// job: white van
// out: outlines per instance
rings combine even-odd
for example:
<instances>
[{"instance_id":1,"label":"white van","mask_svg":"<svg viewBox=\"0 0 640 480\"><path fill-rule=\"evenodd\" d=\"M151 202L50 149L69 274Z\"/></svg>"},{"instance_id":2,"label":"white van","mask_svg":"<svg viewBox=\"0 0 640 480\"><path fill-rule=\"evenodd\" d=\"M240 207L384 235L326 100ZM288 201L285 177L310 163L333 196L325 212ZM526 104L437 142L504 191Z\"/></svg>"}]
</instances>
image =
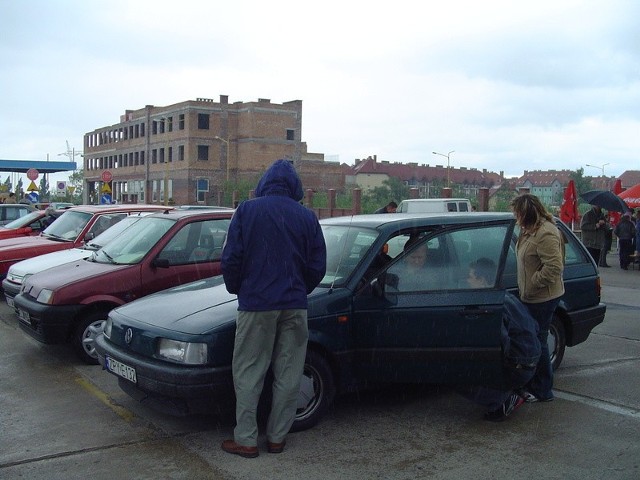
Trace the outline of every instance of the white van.
<instances>
[{"instance_id":1,"label":"white van","mask_svg":"<svg viewBox=\"0 0 640 480\"><path fill-rule=\"evenodd\" d=\"M457 198L436 198L434 199L413 199L401 201L396 210L397 213L440 213L463 212L471 212L471 205L469 199Z\"/></svg>"}]
</instances>

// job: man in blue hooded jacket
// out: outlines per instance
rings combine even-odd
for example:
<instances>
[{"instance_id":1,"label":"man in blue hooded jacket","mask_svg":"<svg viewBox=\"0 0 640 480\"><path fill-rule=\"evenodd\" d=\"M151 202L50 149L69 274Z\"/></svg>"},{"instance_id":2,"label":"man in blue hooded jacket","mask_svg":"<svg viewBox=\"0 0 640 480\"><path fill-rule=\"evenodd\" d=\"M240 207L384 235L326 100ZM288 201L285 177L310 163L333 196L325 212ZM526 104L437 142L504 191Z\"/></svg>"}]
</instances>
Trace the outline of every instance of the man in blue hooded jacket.
<instances>
[{"instance_id":1,"label":"man in blue hooded jacket","mask_svg":"<svg viewBox=\"0 0 640 480\"><path fill-rule=\"evenodd\" d=\"M268 168L256 187L256 198L241 203L232 218L221 260L222 271L227 290L238 296L238 311L232 368L236 400L236 423L233 440L225 440L222 445L223 451L249 458L258 457L257 439L258 433L256 413L267 370L271 364L274 377L271 409L266 426L267 448L270 453L281 453L284 448L286 435L293 424L306 353L308 335L307 324L307 296L323 278L326 268L326 248L323 235L316 215L299 203L303 196L302 184L291 162L279 159Z\"/></svg>"}]
</instances>

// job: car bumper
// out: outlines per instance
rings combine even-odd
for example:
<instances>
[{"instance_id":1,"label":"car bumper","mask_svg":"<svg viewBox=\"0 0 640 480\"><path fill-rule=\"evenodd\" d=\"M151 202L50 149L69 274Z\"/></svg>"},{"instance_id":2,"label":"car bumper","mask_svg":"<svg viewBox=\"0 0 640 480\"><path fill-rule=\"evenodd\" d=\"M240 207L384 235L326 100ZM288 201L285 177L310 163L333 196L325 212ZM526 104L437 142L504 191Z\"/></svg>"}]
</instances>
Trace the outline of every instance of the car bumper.
<instances>
[{"instance_id":1,"label":"car bumper","mask_svg":"<svg viewBox=\"0 0 640 480\"><path fill-rule=\"evenodd\" d=\"M76 316L83 306L79 305L73 305L55 306L36 302L29 297L20 294L14 297L15 308L18 314L19 322L21 329L40 342L47 344L66 343L69 339L74 327Z\"/></svg>"},{"instance_id":2,"label":"car bumper","mask_svg":"<svg viewBox=\"0 0 640 480\"><path fill-rule=\"evenodd\" d=\"M122 390L133 398L158 410L175 415L183 415L201 413L213 413L226 410L234 403L234 394L231 367L210 367L179 365L137 355L112 344L102 334L96 338L95 346L100 363L106 371L117 377ZM135 383L119 376L109 370L106 364L107 356L135 370Z\"/></svg>"},{"instance_id":3,"label":"car bumper","mask_svg":"<svg viewBox=\"0 0 640 480\"><path fill-rule=\"evenodd\" d=\"M14 299L20 292L21 284L17 284L9 281L5 278L2 282L2 288L8 305L12 308L14 308Z\"/></svg>"},{"instance_id":4,"label":"car bumper","mask_svg":"<svg viewBox=\"0 0 640 480\"><path fill-rule=\"evenodd\" d=\"M567 331L566 346L574 346L583 342L588 338L593 328L603 322L606 311L606 304L600 303L596 306L585 309L569 312L567 314L569 318L570 332Z\"/></svg>"}]
</instances>

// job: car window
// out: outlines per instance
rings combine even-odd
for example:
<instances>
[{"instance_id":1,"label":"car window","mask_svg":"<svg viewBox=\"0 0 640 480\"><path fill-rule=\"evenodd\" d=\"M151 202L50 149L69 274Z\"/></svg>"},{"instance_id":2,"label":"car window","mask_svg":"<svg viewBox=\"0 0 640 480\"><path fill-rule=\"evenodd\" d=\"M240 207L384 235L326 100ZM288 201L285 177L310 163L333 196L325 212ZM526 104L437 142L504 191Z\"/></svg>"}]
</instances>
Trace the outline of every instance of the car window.
<instances>
[{"instance_id":1,"label":"car window","mask_svg":"<svg viewBox=\"0 0 640 480\"><path fill-rule=\"evenodd\" d=\"M496 225L442 232L431 237L426 235L421 238L416 238L409 235L401 235L394 239L394 244L404 240L406 245L402 254L388 269L384 282L397 292L404 293L422 291L495 288L500 260L507 231L508 225Z\"/></svg>"},{"instance_id":2,"label":"car window","mask_svg":"<svg viewBox=\"0 0 640 480\"><path fill-rule=\"evenodd\" d=\"M167 259L170 265L179 265L203 262L219 261L230 222L230 219L212 219L200 221L192 222L185 225L176 233L162 250L158 256L161 259Z\"/></svg>"},{"instance_id":3,"label":"car window","mask_svg":"<svg viewBox=\"0 0 640 480\"><path fill-rule=\"evenodd\" d=\"M169 230L175 223L173 220L161 217L148 217L142 219L123 231L121 235L111 241L101 249L96 252L94 260L101 263L132 264L140 262L144 257Z\"/></svg>"},{"instance_id":4,"label":"car window","mask_svg":"<svg viewBox=\"0 0 640 480\"><path fill-rule=\"evenodd\" d=\"M322 228L325 239L327 251L327 266L325 276L321 282L321 286L338 286L345 283L370 249L379 234L375 230L343 226L323 225Z\"/></svg>"},{"instance_id":5,"label":"car window","mask_svg":"<svg viewBox=\"0 0 640 480\"><path fill-rule=\"evenodd\" d=\"M64 213L55 221L44 230L43 235L63 240L74 241L82 231L87 224L92 219L92 214L84 212L69 210Z\"/></svg>"},{"instance_id":6,"label":"car window","mask_svg":"<svg viewBox=\"0 0 640 480\"><path fill-rule=\"evenodd\" d=\"M126 217L128 215L125 213L114 213L110 214L106 214L100 215L98 219L94 223L87 234L89 238L94 238L102 233Z\"/></svg>"},{"instance_id":7,"label":"car window","mask_svg":"<svg viewBox=\"0 0 640 480\"><path fill-rule=\"evenodd\" d=\"M31 212L10 222L5 225L6 228L18 228L31 224L29 223L35 221L41 216L41 212Z\"/></svg>"}]
</instances>

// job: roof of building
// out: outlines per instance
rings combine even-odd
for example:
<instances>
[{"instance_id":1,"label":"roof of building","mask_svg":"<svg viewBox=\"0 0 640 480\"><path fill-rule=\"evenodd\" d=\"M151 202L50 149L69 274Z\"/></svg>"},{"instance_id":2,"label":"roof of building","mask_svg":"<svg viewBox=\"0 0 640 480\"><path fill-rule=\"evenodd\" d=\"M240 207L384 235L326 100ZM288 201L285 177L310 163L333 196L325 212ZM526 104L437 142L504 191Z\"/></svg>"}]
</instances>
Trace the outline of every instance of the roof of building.
<instances>
[{"instance_id":1,"label":"roof of building","mask_svg":"<svg viewBox=\"0 0 640 480\"><path fill-rule=\"evenodd\" d=\"M567 185L571 177L572 170L544 170L527 171L525 170L523 175L517 179L517 185L520 186L529 181L534 186L539 187L552 185L556 180L563 186Z\"/></svg>"},{"instance_id":2,"label":"roof of building","mask_svg":"<svg viewBox=\"0 0 640 480\"><path fill-rule=\"evenodd\" d=\"M640 184L640 170L627 170L618 177L621 181L623 188L630 188L635 185Z\"/></svg>"},{"instance_id":3,"label":"roof of building","mask_svg":"<svg viewBox=\"0 0 640 480\"><path fill-rule=\"evenodd\" d=\"M419 181L428 181L436 179L445 180L449 178L451 182L455 184L491 186L502 182L503 178L500 174L489 172L485 169L481 170L473 169L469 169L464 167L447 169L447 166L439 165L419 165L416 163L393 163L386 161L378 162L375 156L362 160L356 160L356 164L352 168L353 175L364 174L381 174L402 179L406 181L414 180Z\"/></svg>"}]
</instances>

